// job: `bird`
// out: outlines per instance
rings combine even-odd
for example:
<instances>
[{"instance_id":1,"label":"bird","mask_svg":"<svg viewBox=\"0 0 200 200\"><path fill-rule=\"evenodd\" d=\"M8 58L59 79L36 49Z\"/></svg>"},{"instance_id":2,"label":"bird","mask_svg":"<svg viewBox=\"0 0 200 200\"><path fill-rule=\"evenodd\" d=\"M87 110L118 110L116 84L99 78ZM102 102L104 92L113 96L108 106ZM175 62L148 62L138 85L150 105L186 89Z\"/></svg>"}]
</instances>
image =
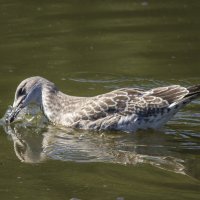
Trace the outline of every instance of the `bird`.
<instances>
[{"instance_id":1,"label":"bird","mask_svg":"<svg viewBox=\"0 0 200 200\"><path fill-rule=\"evenodd\" d=\"M54 83L40 76L35 76L26 79L21 82L16 89L12 110L6 118L5 121L9 124L16 120L17 117L23 108L33 104L39 106L50 123L67 127L88 130L117 130L121 131L134 132L139 129L159 129L165 124L184 106L200 96L200 85L194 85L189 87L185 87L178 85L162 86L146 90L135 88L120 88L107 93L89 97L80 97L68 95L60 91Z\"/></svg>"}]
</instances>

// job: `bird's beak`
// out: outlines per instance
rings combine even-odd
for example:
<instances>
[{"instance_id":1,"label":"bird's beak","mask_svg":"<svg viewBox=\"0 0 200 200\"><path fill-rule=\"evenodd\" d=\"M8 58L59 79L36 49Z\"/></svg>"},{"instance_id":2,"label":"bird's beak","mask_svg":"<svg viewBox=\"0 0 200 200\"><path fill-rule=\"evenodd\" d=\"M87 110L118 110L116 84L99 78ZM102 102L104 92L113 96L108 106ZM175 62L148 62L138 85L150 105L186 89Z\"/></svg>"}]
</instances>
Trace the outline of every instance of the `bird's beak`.
<instances>
[{"instance_id":1,"label":"bird's beak","mask_svg":"<svg viewBox=\"0 0 200 200\"><path fill-rule=\"evenodd\" d=\"M5 120L8 124L13 122L16 118L20 112L24 107L24 101L26 97L25 95L24 97L23 97L17 100L19 101L15 102L14 102L11 112L9 113Z\"/></svg>"}]
</instances>

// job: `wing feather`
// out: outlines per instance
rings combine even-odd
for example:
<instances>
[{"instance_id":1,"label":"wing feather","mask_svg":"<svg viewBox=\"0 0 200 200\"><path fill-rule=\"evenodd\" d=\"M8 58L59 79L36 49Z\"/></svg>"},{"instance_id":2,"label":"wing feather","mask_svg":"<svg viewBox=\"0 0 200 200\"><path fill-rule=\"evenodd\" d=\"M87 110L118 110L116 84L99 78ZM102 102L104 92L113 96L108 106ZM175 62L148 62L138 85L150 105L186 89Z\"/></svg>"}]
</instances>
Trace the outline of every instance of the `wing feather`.
<instances>
[{"instance_id":1,"label":"wing feather","mask_svg":"<svg viewBox=\"0 0 200 200\"><path fill-rule=\"evenodd\" d=\"M100 129L114 128L117 127L119 121L127 124L132 121L142 119L147 119L152 116L155 118L160 114L167 113L171 110L170 106L180 103L180 101L184 101L188 94L199 94L199 87L191 88L189 93L189 89L176 85L167 87L160 87L156 88L146 91L138 89L124 88L120 89L101 95L89 98L86 99L84 103L78 108L73 116L74 126L77 127L84 127Z\"/></svg>"},{"instance_id":2,"label":"wing feather","mask_svg":"<svg viewBox=\"0 0 200 200\"><path fill-rule=\"evenodd\" d=\"M153 96L162 98L162 99L167 101L170 105L171 104L184 98L189 92L187 88L177 85L171 85L173 86L165 87L161 87L150 90L146 92L147 95L151 95Z\"/></svg>"},{"instance_id":3,"label":"wing feather","mask_svg":"<svg viewBox=\"0 0 200 200\"><path fill-rule=\"evenodd\" d=\"M116 114L121 116L128 115L136 114L141 115L149 115L155 113L158 109L162 109L167 107L170 104L165 100L158 96L149 95L145 95L147 94L141 90L132 89L128 88L124 88L122 89L116 90L109 93L97 96L88 100L85 104L85 106L81 107L78 116L82 117L81 118L81 119L85 119L92 120L92 121L110 116L116 116ZM167 89L163 90L164 91Z\"/></svg>"}]
</instances>

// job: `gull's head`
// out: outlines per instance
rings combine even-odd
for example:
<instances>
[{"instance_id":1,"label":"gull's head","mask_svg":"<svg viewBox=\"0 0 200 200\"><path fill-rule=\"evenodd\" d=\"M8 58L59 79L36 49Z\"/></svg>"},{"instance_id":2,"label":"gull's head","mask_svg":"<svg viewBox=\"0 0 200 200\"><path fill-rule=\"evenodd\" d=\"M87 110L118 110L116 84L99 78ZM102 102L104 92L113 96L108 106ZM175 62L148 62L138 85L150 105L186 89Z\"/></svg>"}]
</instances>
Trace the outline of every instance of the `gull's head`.
<instances>
[{"instance_id":1,"label":"gull's head","mask_svg":"<svg viewBox=\"0 0 200 200\"><path fill-rule=\"evenodd\" d=\"M14 121L22 109L30 104L35 104L41 106L42 100L42 88L45 83L48 82L47 80L41 77L37 76L35 77L27 78L20 83L16 90L15 95L13 106L11 113L7 116L6 121L8 123L10 123Z\"/></svg>"}]
</instances>

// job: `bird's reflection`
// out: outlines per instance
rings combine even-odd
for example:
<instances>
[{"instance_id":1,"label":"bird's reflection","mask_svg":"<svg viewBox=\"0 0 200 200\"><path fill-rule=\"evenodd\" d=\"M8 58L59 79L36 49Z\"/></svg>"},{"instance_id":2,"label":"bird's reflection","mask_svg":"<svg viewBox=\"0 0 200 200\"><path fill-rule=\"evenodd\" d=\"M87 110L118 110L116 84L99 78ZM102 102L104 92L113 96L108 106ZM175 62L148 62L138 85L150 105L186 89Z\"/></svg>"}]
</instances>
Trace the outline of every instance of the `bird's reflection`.
<instances>
[{"instance_id":1,"label":"bird's reflection","mask_svg":"<svg viewBox=\"0 0 200 200\"><path fill-rule=\"evenodd\" d=\"M184 173L184 168L183 161L169 154L169 149L163 146L162 147L163 138L158 139L157 135L151 134L147 137L138 138L132 135L124 133L104 132L101 133L70 129L64 129L49 125L45 127L40 128L33 126L25 126L19 123L11 126L6 126L5 130L12 140L14 145L14 150L16 155L22 162L33 163L38 163L50 159L66 161L85 162L102 162L109 163L132 164L140 164L145 163L153 165L157 167L172 171L179 173ZM157 142L161 145L156 145Z\"/></svg>"}]
</instances>

